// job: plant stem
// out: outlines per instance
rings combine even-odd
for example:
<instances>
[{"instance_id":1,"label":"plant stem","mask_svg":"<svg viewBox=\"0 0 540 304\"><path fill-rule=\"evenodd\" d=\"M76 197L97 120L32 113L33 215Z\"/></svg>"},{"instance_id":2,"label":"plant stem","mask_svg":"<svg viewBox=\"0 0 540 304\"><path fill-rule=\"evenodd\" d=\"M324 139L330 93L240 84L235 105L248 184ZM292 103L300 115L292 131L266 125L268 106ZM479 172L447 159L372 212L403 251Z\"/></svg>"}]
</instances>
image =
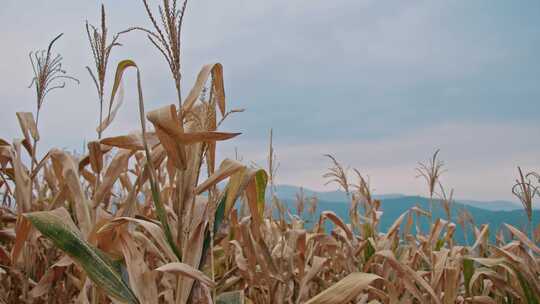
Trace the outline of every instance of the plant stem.
<instances>
[{"instance_id":1,"label":"plant stem","mask_svg":"<svg viewBox=\"0 0 540 304\"><path fill-rule=\"evenodd\" d=\"M430 194L429 203L430 220L430 228L429 228L431 231L433 224L433 195L432 193Z\"/></svg>"},{"instance_id":2,"label":"plant stem","mask_svg":"<svg viewBox=\"0 0 540 304\"><path fill-rule=\"evenodd\" d=\"M100 105L99 121L98 126L99 126L98 133L98 139L99 141L102 137L102 131L101 126L103 119L103 93L100 93L100 101L99 99Z\"/></svg>"},{"instance_id":3,"label":"plant stem","mask_svg":"<svg viewBox=\"0 0 540 304\"><path fill-rule=\"evenodd\" d=\"M180 76L178 76L177 81L176 79L175 83L177 94L179 109L181 112L182 108L182 100L181 89L181 85Z\"/></svg>"},{"instance_id":4,"label":"plant stem","mask_svg":"<svg viewBox=\"0 0 540 304\"><path fill-rule=\"evenodd\" d=\"M30 188L29 186L30 192L30 206L32 203L33 190L34 176L35 176L33 173L34 169L37 164L36 156L37 144L38 140L34 138L33 140L32 147L31 159L30 180ZM36 129L38 129L39 118L40 114L40 107L38 107L36 111ZM26 210L27 212L31 210Z\"/></svg>"},{"instance_id":5,"label":"plant stem","mask_svg":"<svg viewBox=\"0 0 540 304\"><path fill-rule=\"evenodd\" d=\"M532 220L531 218L528 222L528 229L530 240L534 241L532 242L535 243L536 243L534 235Z\"/></svg>"},{"instance_id":6,"label":"plant stem","mask_svg":"<svg viewBox=\"0 0 540 304\"><path fill-rule=\"evenodd\" d=\"M101 125L103 121L103 88L101 88L100 91L99 95L100 109L99 115L98 132L98 141L100 141L102 137L102 131ZM100 178L101 174L100 170L99 172L96 172L96 182L94 192L95 193L99 187L100 183ZM101 146L98 148L101 149Z\"/></svg>"}]
</instances>

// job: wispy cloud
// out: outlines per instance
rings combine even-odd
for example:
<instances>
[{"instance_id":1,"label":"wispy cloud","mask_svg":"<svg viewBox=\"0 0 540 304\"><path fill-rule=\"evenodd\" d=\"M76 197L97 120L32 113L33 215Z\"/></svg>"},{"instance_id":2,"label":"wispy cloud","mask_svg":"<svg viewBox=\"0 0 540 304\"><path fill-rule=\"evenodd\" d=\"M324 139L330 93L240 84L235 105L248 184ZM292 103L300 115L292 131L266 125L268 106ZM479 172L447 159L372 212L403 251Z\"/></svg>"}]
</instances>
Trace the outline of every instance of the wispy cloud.
<instances>
[{"instance_id":1,"label":"wispy cloud","mask_svg":"<svg viewBox=\"0 0 540 304\"><path fill-rule=\"evenodd\" d=\"M330 140L323 142L305 144L301 142L294 144L279 140L279 133L275 134L276 141L275 148L280 165L277 179L278 183L301 185L317 190L331 190L331 186L324 186L322 175L330 164L323 154L331 153L345 164L358 169L364 174L369 175L377 193L386 193L425 194L427 188L422 179L415 178L417 162L427 160L436 149L441 149L440 155L445 162L447 171L441 178L445 186L455 188L457 197L471 199L503 199L514 200L511 190L516 174L518 165L530 169L538 167L540 142L531 138L530 134L539 134L540 128L539 124L444 124L438 126L397 136L391 136L379 139L340 141ZM238 148L239 154L244 158L265 167L267 156L266 142L261 141L255 142L242 139L235 143L227 143L223 149L225 153L231 155L234 148Z\"/></svg>"}]
</instances>

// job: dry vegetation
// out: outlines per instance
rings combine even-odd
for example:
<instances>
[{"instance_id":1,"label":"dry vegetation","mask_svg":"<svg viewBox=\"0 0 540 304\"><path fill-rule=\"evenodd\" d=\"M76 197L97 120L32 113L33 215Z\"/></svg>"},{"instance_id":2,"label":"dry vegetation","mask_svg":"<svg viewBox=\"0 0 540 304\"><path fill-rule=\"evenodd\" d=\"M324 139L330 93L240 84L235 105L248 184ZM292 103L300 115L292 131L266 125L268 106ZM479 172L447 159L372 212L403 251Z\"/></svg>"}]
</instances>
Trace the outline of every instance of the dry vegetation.
<instances>
[{"instance_id":1,"label":"dry vegetation","mask_svg":"<svg viewBox=\"0 0 540 304\"><path fill-rule=\"evenodd\" d=\"M368 181L356 169L353 176L333 157L327 180L342 187L350 199L349 219L342 219L329 211L323 212L311 228L306 228L303 218L292 214L273 194L275 155L271 144L267 171L227 159L216 165L216 145L218 141L229 140L239 134L218 131L221 122L237 110L227 111L221 64L210 64L202 68L193 87L185 99L181 98L180 31L186 4L164 0L156 20L145 0L144 5L154 27L152 31L139 27L128 29L145 33L169 64L179 103L145 112L140 72L134 61L126 60L117 64L107 115L103 118L104 92L109 54L119 43L120 33L108 41L104 7L100 27L87 26L96 72L88 68L97 89L100 111L97 139L88 143L88 155L76 156L55 148L38 157L37 146L40 136L37 125L40 110L49 92L64 86L63 80L72 80L61 67L62 56L53 55L54 39L46 50L31 53L37 102L36 120L33 113L17 113L22 137L10 143L0 139L0 187L2 203L0 214L0 303L9 303L310 303L537 303L540 296L540 249L528 234L508 225L504 228L512 238L506 240L500 232L495 245L489 241L490 227L477 226L468 212L459 213L458 224L473 230L475 236L470 245L456 244L453 239L456 224L452 222L452 191L445 191L438 181L443 168L436 152L428 163L421 163L417 173L426 180L432 203L442 202L447 215L446 220L432 218L430 211L414 208L401 215L388 231L378 231L382 213L380 201L373 199ZM122 76L127 69L136 69L140 116L140 131L102 138L102 134L113 121L122 101ZM523 174L521 168L513 191L523 203L531 226L532 202L538 194L538 173ZM317 201L301 192L296 199L298 215L305 209L314 217ZM415 218L428 217L431 223L429 231L414 230ZM271 188L271 202L266 202L266 186ZM325 231L327 221L332 223L333 230ZM279 216L273 217L272 208L278 209ZM441 200L433 198L440 191Z\"/></svg>"}]
</instances>

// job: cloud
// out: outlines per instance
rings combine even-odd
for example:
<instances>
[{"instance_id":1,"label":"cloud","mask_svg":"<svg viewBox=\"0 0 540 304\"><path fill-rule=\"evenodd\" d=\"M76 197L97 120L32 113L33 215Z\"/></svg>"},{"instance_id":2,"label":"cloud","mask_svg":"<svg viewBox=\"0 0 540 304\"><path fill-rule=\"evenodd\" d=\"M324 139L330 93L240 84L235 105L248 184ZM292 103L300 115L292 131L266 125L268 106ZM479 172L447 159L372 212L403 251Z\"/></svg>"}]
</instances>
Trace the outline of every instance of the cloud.
<instances>
[{"instance_id":1,"label":"cloud","mask_svg":"<svg viewBox=\"0 0 540 304\"><path fill-rule=\"evenodd\" d=\"M332 190L334 186L324 186L325 181L322 177L331 163L323 154L332 154L344 165L356 168L369 177L377 193L425 194L427 189L424 180L415 178L418 161L426 161L436 149L441 149L440 157L444 160L447 171L442 178L445 186L455 188L457 197L471 199L503 199L514 200L511 189L519 165L528 170L537 169L540 143L530 136L540 132L540 126L536 124L446 124L399 136L392 136L373 140L329 141L307 144L300 143L290 144L279 140L279 134L274 133L275 148L280 165L277 177L277 183L301 185L317 190ZM234 143L227 143L222 147L224 154L231 155L235 147L244 159L266 166L267 160L267 143L263 141L256 142L239 140Z\"/></svg>"}]
</instances>

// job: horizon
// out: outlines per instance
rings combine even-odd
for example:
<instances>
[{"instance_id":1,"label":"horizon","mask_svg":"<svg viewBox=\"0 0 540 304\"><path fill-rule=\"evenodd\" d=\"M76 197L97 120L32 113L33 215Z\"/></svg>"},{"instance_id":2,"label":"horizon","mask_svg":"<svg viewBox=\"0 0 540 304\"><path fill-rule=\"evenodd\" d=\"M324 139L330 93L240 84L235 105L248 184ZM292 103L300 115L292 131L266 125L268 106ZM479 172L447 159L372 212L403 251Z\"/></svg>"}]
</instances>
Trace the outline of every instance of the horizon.
<instances>
[{"instance_id":1,"label":"horizon","mask_svg":"<svg viewBox=\"0 0 540 304\"><path fill-rule=\"evenodd\" d=\"M183 39L183 90L186 95L201 65L216 61L224 64L226 97L231 108L247 108L246 112L235 115L223 125L225 130L243 132L239 138L219 145L219 155L233 158L236 147L245 161L266 165L269 128L274 129L274 145L280 165L276 179L278 183L301 184L312 189L325 189L322 175L330 164L321 154L330 153L346 166L354 167L369 176L377 192L425 195L427 187L414 171L418 161L426 161L438 147L448 170L442 177L445 187L456 189L456 196L474 200L515 200L511 192L518 165L528 171L540 169L540 141L530 138L540 132L537 114L540 110L540 62L537 58L540 51L540 3L533 1L512 5L504 1L491 1L439 3L417 1L390 4L371 1L303 2L273 1L237 1L242 10L230 10L231 3L198 1L189 4ZM41 141L40 154L52 147L80 149L82 136L87 141L94 139L98 108L93 85L83 66L92 64L83 22L97 23L99 14L98 2L38 1L31 4L8 0L0 14L5 50L0 62L0 68L11 73L1 74L0 98L3 106L0 118L5 123L0 136L9 140L21 136L15 115L17 111L34 111L34 91L26 88L32 76L28 56L29 51L44 48L52 37L61 32L66 33L54 48L64 56L66 70L82 82L53 93L46 102L40 123ZM137 33L121 36L122 47L113 51L111 62L114 66L120 59L133 58L141 67L146 106L149 110L172 102L175 98L174 86L160 54ZM140 2L130 6L108 0L106 4L111 33L136 25L148 25ZM137 128L133 74L127 76L125 103L105 136L120 135ZM65 125L76 125L78 129L66 129Z\"/></svg>"},{"instance_id":2,"label":"horizon","mask_svg":"<svg viewBox=\"0 0 540 304\"><path fill-rule=\"evenodd\" d=\"M522 207L519 201L515 200L505 200L501 199L495 200L478 200L461 197L455 197L453 201L460 203L465 203L470 202L482 204L487 203L497 203L501 202L506 203L511 203L515 209L521 209ZM284 187L303 188L304 190L311 191L324 194L333 193L339 192L344 194L344 192L338 188L327 189L323 189L319 190L296 185L286 184L276 184L275 187ZM373 195L374 197L395 196L411 197L415 197L428 198L427 196L417 193L380 193L374 190ZM540 210L540 203L537 202L534 207L535 210ZM433 198L437 200L440 198Z\"/></svg>"}]
</instances>

